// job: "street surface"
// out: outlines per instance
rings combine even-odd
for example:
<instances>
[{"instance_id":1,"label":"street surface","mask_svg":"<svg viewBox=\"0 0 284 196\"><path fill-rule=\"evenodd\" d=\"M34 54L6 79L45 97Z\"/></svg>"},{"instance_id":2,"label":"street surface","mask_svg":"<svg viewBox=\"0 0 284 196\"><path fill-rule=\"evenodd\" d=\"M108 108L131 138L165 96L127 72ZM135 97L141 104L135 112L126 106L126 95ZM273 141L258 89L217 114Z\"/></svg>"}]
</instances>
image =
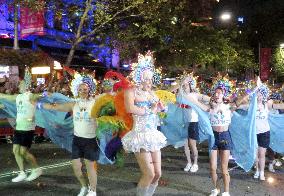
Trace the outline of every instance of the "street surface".
<instances>
[{"instance_id":1,"label":"street surface","mask_svg":"<svg viewBox=\"0 0 284 196\"><path fill-rule=\"evenodd\" d=\"M43 175L38 179L32 182L11 183L11 179L16 176L15 171L17 171L16 163L12 153L12 144L0 143L0 196L7 196L74 196L78 194L80 187L73 174L70 164L69 154L65 151L61 149L49 142L44 142L37 144L33 144L31 151L37 158L40 165L44 170ZM158 196L203 196L208 195L213 187L211 181L209 173L208 153L205 145L201 147L199 162L199 171L193 174L184 172L183 169L186 164L186 159L182 149L175 149L171 147L164 148L162 151L162 168L163 174L158 188L155 195ZM97 195L100 196L135 196L136 189L136 185L140 175L138 166L132 153L125 156L125 165L122 169L112 165L99 165ZM230 164L230 168L234 168L230 171L231 177L231 188L230 192L232 196L284 196L284 167L277 168L276 173L266 172L266 178L270 178L273 182L263 182L253 179L253 172L245 173L242 169L236 168L234 164Z\"/></svg>"}]
</instances>

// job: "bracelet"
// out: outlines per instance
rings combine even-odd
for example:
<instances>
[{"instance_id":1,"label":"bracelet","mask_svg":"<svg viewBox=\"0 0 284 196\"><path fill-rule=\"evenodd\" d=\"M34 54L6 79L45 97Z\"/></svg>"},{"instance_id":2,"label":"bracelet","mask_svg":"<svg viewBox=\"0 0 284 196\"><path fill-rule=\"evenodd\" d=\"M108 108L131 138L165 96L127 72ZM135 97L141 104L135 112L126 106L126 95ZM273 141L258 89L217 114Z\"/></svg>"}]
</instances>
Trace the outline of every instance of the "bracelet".
<instances>
[{"instance_id":1,"label":"bracelet","mask_svg":"<svg viewBox=\"0 0 284 196\"><path fill-rule=\"evenodd\" d=\"M42 109L43 107L43 103L41 102L37 102L37 106L35 106L39 109Z\"/></svg>"},{"instance_id":2,"label":"bracelet","mask_svg":"<svg viewBox=\"0 0 284 196\"><path fill-rule=\"evenodd\" d=\"M152 110L149 108L145 108L145 112L144 115L148 115L153 114Z\"/></svg>"}]
</instances>

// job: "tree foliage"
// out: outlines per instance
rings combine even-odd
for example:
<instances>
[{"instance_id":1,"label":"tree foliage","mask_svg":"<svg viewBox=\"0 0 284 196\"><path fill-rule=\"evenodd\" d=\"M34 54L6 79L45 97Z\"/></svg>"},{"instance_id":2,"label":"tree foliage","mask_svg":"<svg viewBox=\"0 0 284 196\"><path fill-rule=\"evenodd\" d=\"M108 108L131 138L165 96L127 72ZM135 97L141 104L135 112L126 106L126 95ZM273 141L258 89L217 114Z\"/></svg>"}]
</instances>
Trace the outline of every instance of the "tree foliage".
<instances>
[{"instance_id":1,"label":"tree foliage","mask_svg":"<svg viewBox=\"0 0 284 196\"><path fill-rule=\"evenodd\" d=\"M277 48L274 52L272 58L273 70L275 75L279 77L284 77L284 49L282 48Z\"/></svg>"}]
</instances>

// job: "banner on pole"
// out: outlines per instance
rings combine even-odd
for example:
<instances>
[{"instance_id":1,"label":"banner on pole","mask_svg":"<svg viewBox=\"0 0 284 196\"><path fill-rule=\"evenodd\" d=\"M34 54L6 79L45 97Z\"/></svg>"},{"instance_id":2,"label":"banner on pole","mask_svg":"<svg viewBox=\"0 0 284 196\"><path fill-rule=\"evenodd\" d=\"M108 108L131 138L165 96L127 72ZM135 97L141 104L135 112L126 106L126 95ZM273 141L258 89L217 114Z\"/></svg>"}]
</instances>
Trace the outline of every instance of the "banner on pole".
<instances>
[{"instance_id":1,"label":"banner on pole","mask_svg":"<svg viewBox=\"0 0 284 196\"><path fill-rule=\"evenodd\" d=\"M41 35L45 34L44 33L44 9L40 10L33 10L29 8L25 7L21 7L20 12L20 27L21 37L25 37L32 34Z\"/></svg>"},{"instance_id":2,"label":"banner on pole","mask_svg":"<svg viewBox=\"0 0 284 196\"><path fill-rule=\"evenodd\" d=\"M260 76L261 80L267 80L269 79L270 71L270 66L271 52L271 48L261 48L260 51Z\"/></svg>"}]
</instances>

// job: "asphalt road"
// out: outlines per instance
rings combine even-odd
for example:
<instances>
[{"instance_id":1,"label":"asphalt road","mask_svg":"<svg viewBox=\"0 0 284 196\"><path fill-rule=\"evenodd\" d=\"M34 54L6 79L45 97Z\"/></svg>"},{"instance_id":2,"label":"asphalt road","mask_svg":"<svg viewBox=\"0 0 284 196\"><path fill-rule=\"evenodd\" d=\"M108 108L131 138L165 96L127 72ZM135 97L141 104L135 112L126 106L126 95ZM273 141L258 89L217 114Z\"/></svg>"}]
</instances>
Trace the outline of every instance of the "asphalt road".
<instances>
[{"instance_id":1,"label":"asphalt road","mask_svg":"<svg viewBox=\"0 0 284 196\"><path fill-rule=\"evenodd\" d=\"M70 155L65 151L61 149L49 142L45 142L32 145L31 152L37 157L39 164L43 167L44 171L43 175L35 181L31 182L12 183L11 179L16 176L17 167L12 152L12 144L0 144L0 196L68 196L77 195L79 191L80 187L73 174L70 164ZM186 164L186 159L182 149L175 149L171 147L164 148L162 151L162 168L163 172L160 184L155 194L157 196L201 196L208 195L213 187L211 181L209 173L209 160L206 146L201 146L199 162L199 171L195 174L183 172L183 168ZM114 165L100 165L98 172L98 179L97 196L134 196L136 191L136 185L140 175L138 166L132 153L125 156L125 166L121 168ZM273 182L263 182L253 179L253 172L245 173L242 169L236 168L234 164L230 164L231 184L231 188L230 192L232 196L284 196L284 167L277 168L276 173L266 172L266 177L273 180Z\"/></svg>"}]
</instances>

